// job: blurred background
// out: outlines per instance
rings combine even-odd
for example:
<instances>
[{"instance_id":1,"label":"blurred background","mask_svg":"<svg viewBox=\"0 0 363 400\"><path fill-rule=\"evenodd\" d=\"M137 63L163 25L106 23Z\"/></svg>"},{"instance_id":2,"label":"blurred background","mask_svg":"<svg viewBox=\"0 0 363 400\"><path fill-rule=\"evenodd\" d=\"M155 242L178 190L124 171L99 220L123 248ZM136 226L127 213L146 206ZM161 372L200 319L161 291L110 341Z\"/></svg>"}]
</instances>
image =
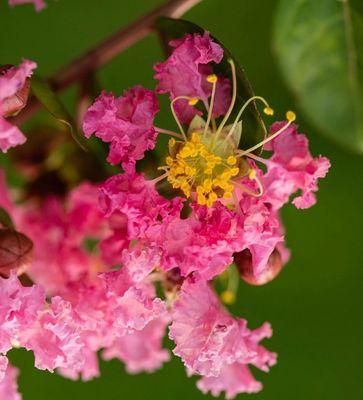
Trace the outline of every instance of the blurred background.
<instances>
[{"instance_id":1,"label":"blurred background","mask_svg":"<svg viewBox=\"0 0 363 400\"><path fill-rule=\"evenodd\" d=\"M246 318L253 328L265 321L270 321L274 329L274 338L265 342L266 346L279 354L278 363L268 375L254 370L255 376L264 383L264 390L260 394L239 396L261 400L292 399L362 399L361 362L363 355L362 287L363 279L362 243L363 212L363 157L338 146L308 121L284 80L276 59L273 43L273 26L278 2L274 0L205 0L183 16L208 30L230 49L245 70L256 93L267 98L277 113L277 118L282 118L286 110L291 109L297 112L300 131L308 135L313 155L323 154L331 159L332 167L327 178L320 183L317 205L308 210L297 210L292 206L284 207L283 218L286 228L287 244L292 252L291 260L276 280L262 287L251 287L241 282L237 301L231 308L235 314ZM83 52L90 46L154 7L162 1L78 0L49 1L48 8L37 14L30 5L9 8L6 0L0 0L0 64L18 64L22 57L37 61L40 75L49 76L65 63ZM95 399L115 400L124 398L170 400L213 398L200 393L195 386L194 379L187 378L180 360L176 357L155 374L127 375L119 361L101 363L102 376L98 379L85 383L68 381L57 375L36 370L33 366L33 355L24 351L13 351L10 356L15 365L21 368L19 383L24 400ZM154 87L152 64L163 57L157 38L151 35L116 58L98 73L101 87L120 95L125 88L139 83L147 87ZM70 111L73 111L76 89L72 88L62 95ZM166 116L159 116L162 126L173 128L171 120Z\"/></svg>"}]
</instances>

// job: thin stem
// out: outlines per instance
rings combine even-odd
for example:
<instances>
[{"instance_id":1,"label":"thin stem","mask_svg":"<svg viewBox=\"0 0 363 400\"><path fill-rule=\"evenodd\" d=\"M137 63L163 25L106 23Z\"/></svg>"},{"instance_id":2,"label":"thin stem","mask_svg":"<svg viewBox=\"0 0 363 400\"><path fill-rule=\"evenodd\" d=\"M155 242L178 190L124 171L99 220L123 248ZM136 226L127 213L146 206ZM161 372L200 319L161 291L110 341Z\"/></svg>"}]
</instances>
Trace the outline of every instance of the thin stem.
<instances>
[{"instance_id":1,"label":"thin stem","mask_svg":"<svg viewBox=\"0 0 363 400\"><path fill-rule=\"evenodd\" d=\"M236 157L242 157L265 145L267 143L272 140L279 135L284 131L291 125L292 121L288 121L287 124L280 129L276 132L259 143L252 147L246 150L240 151L238 152L238 156Z\"/></svg>"},{"instance_id":2,"label":"thin stem","mask_svg":"<svg viewBox=\"0 0 363 400\"><path fill-rule=\"evenodd\" d=\"M173 131L157 127L155 127L156 132L172 136L182 140L184 139L183 136Z\"/></svg>"},{"instance_id":3,"label":"thin stem","mask_svg":"<svg viewBox=\"0 0 363 400\"><path fill-rule=\"evenodd\" d=\"M182 134L184 140L187 141L187 138L185 132L181 123L177 115L176 114L174 106L175 102L181 99L190 99L189 97L185 96L178 96L171 101L170 106L173 116Z\"/></svg>"},{"instance_id":4,"label":"thin stem","mask_svg":"<svg viewBox=\"0 0 363 400\"><path fill-rule=\"evenodd\" d=\"M237 115L233 123L232 127L223 142L227 141L232 134L238 123L238 121L247 107L252 101L257 100L261 100L267 108L269 105L265 99L263 97L259 96L254 96L247 100L246 102L241 109ZM238 142L237 145L238 147Z\"/></svg>"},{"instance_id":5,"label":"thin stem","mask_svg":"<svg viewBox=\"0 0 363 400\"><path fill-rule=\"evenodd\" d=\"M155 185L159 182L166 178L168 176L168 172L165 173L158 177L152 180L151 182Z\"/></svg>"},{"instance_id":6,"label":"thin stem","mask_svg":"<svg viewBox=\"0 0 363 400\"><path fill-rule=\"evenodd\" d=\"M214 103L215 98L216 88L217 81L213 82L211 98L210 105L208 112L207 120L204 129L204 135L206 135L212 116Z\"/></svg>"},{"instance_id":7,"label":"thin stem","mask_svg":"<svg viewBox=\"0 0 363 400\"><path fill-rule=\"evenodd\" d=\"M84 54L68 63L57 72L49 81L52 87L56 91L61 91L78 81L91 72L96 71L115 57L154 31L153 26L157 18L164 16L178 18L194 6L203 0L169 0L145 15L137 19L127 26L122 28L118 31L84 53ZM28 103L27 107L13 120L14 123L20 124L30 117L41 105L33 96Z\"/></svg>"},{"instance_id":8,"label":"thin stem","mask_svg":"<svg viewBox=\"0 0 363 400\"><path fill-rule=\"evenodd\" d=\"M259 190L257 193L251 190L242 184L238 183L237 181L233 181L233 184L237 186L243 191L249 195L253 196L254 197L260 197L263 193L263 188L260 182L257 179L255 180L258 186Z\"/></svg>"},{"instance_id":9,"label":"thin stem","mask_svg":"<svg viewBox=\"0 0 363 400\"><path fill-rule=\"evenodd\" d=\"M231 66L232 72L232 84L233 90L231 102L228 110L217 130L215 136L213 143L214 141L214 144L217 140L219 135L233 110L236 99L237 93L237 87L236 76L235 65L233 61L234 60L228 60Z\"/></svg>"}]
</instances>

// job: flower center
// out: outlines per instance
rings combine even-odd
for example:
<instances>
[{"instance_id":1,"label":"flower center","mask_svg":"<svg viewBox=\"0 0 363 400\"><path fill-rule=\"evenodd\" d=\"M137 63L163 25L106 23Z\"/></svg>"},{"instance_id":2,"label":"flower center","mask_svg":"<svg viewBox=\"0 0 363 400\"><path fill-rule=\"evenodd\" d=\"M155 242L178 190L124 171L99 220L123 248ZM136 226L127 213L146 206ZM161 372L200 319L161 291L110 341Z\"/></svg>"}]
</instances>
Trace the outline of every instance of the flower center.
<instances>
[{"instance_id":1,"label":"flower center","mask_svg":"<svg viewBox=\"0 0 363 400\"><path fill-rule=\"evenodd\" d=\"M202 142L201 137L197 132L193 132L190 139L183 143L179 143L172 139L169 140L169 146L170 154L166 159L166 167L168 174L167 179L173 188L181 189L187 198L190 197L192 192L196 192L197 196L197 203L203 205L212 206L218 198L223 198L228 199L232 197L233 186L231 179L239 174L238 160L233 154L223 158L222 154L212 150L210 145Z\"/></svg>"}]
</instances>

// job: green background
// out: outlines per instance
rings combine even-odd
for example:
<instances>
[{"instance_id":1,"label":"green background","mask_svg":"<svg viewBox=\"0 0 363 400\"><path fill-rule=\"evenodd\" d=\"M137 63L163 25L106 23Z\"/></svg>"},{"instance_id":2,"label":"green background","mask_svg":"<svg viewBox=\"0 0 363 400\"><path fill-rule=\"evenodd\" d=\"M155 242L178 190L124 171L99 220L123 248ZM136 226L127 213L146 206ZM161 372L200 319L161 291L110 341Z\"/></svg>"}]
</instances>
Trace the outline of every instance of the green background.
<instances>
[{"instance_id":1,"label":"green background","mask_svg":"<svg viewBox=\"0 0 363 400\"><path fill-rule=\"evenodd\" d=\"M311 209L303 211L287 205L283 213L287 234L287 243L292 251L292 258L277 280L263 287L250 287L241 283L237 302L232 308L234 313L247 318L252 328L267 320L274 328L274 337L265 343L270 349L279 353L279 361L269 374L256 372L256 376L264 381L264 390L256 395L243 395L261 400L276 399L362 399L361 370L363 324L362 319L362 207L363 200L362 157L346 152L324 137L300 115L298 106L285 85L274 58L272 40L273 17L277 2L273 0L205 0L184 16L209 30L229 48L244 67L256 93L267 98L281 117L287 109L296 109L302 132L307 133L313 154L323 154L329 157L333 166L328 176L320 185L318 204ZM6 1L0 0L0 64L17 63L24 57L38 61L40 74L48 76L64 63L80 54L91 45L161 2L160 1L86 0L69 0L49 1L49 7L37 15L29 5L9 9ZM12 352L13 362L21 368L19 384L25 400L66 399L157 399L161 400L202 399L206 397L197 390L192 379L186 377L181 361L175 358L157 373L128 376L118 361L101 363L102 378L86 383L68 381L58 376L33 369L33 355L24 351ZM152 64L163 57L155 37L150 36L119 56L100 71L99 76L103 87L120 94L124 88L138 83L153 87ZM71 108L74 89L64 96ZM173 128L168 119L164 118L164 127Z\"/></svg>"}]
</instances>

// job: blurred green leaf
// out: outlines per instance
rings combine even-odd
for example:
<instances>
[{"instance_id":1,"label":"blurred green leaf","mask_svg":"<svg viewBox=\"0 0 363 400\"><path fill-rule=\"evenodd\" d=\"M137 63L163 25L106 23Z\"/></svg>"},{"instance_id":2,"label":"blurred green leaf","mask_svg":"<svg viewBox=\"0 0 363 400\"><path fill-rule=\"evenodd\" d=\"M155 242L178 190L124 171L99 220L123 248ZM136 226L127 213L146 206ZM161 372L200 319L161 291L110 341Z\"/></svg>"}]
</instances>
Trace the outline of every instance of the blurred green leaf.
<instances>
[{"instance_id":1,"label":"blurred green leaf","mask_svg":"<svg viewBox=\"0 0 363 400\"><path fill-rule=\"evenodd\" d=\"M288 83L295 93L305 113L317 126L321 131L347 147L359 152L363 152L363 4L361 0L280 0L275 25L274 45L280 65Z\"/></svg>"},{"instance_id":2,"label":"blurred green leaf","mask_svg":"<svg viewBox=\"0 0 363 400\"><path fill-rule=\"evenodd\" d=\"M238 62L224 45L214 37L212 36L214 41L218 43L224 50L224 57L220 64L214 65L214 72L219 73L227 77L231 75L231 67L228 61L229 58L233 59L236 67L237 83L237 98L233 113L231 115L230 119L233 120L244 103L249 99L255 95L243 69L240 67ZM171 40L181 37L188 33L198 33L203 34L205 30L192 22L180 19L174 19L165 17L161 17L155 22L155 27L159 34L165 51L168 55L170 52L170 48L168 44ZM239 144L244 148L248 148L263 140L266 134L266 129L264 123L256 106L255 102L251 102L244 112L242 141Z\"/></svg>"},{"instance_id":3,"label":"blurred green leaf","mask_svg":"<svg viewBox=\"0 0 363 400\"><path fill-rule=\"evenodd\" d=\"M65 107L51 87L49 83L45 80L36 75L31 78L31 89L34 95L42 104L47 110L50 114L60 122L68 127L73 138L83 149L86 149L85 140L83 136L79 134L76 126L71 115L70 115Z\"/></svg>"},{"instance_id":4,"label":"blurred green leaf","mask_svg":"<svg viewBox=\"0 0 363 400\"><path fill-rule=\"evenodd\" d=\"M4 227L6 228L13 229L14 227L12 220L10 216L4 208L0 207L0 224Z\"/></svg>"}]
</instances>

